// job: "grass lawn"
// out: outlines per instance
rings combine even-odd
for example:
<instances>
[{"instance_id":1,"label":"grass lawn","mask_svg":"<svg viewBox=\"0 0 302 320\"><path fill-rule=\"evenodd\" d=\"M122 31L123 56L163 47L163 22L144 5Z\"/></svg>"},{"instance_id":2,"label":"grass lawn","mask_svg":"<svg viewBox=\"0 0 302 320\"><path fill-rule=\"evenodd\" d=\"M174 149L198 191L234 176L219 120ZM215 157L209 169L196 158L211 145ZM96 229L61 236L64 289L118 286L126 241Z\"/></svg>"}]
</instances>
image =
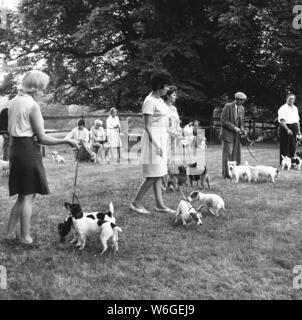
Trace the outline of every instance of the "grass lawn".
<instances>
[{"instance_id":1,"label":"grass lawn","mask_svg":"<svg viewBox=\"0 0 302 320\"><path fill-rule=\"evenodd\" d=\"M124 231L120 236L119 251L116 255L109 250L100 257L101 248L97 237L89 237L84 252L79 252L72 244L60 245L56 226L68 215L62 203L71 199L75 165L69 148L63 149L68 162L60 165L52 162L50 156L51 148L47 148L47 157L44 162L52 195L48 196L37 196L32 223L32 233L40 248L29 250L17 245L10 245L0 242L0 264L7 268L8 290L0 290L0 299L193 299L301 299L302 291L293 289L293 267L302 263L301 218L302 196L302 173L297 171L282 172L275 185L269 182L232 184L229 180L223 180L221 176L221 146L209 146L206 155L206 161L214 192L222 196L226 204L226 216L214 217L204 213L203 226L187 228L173 225L174 216L154 212L149 216L139 215L128 211L129 203L134 197L141 181L141 168L137 165L98 165L86 163L79 166L78 187L81 204L85 211L106 209L111 199L114 204L117 223ZM3 235L8 222L9 212L14 200L8 197L7 178L0 177L0 234ZM257 144L253 149L259 164L278 166L278 145ZM165 194L165 202L175 209L180 199L176 194ZM152 211L154 205L153 192L146 196L146 207ZM242 157L253 165L255 161L243 146ZM187 195L193 189L185 187L184 191Z\"/></svg>"}]
</instances>

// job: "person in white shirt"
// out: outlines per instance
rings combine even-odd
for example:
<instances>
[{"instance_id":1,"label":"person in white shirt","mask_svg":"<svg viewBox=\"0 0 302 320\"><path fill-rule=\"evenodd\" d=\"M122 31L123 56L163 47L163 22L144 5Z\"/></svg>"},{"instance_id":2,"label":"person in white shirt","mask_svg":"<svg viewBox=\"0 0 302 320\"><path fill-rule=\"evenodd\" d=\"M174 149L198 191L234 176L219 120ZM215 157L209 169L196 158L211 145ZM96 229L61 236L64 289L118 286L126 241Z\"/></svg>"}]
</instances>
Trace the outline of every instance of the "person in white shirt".
<instances>
[{"instance_id":1,"label":"person in white shirt","mask_svg":"<svg viewBox=\"0 0 302 320\"><path fill-rule=\"evenodd\" d=\"M90 149L90 135L89 130L85 127L85 123L84 119L80 119L78 122L78 126L71 131L65 138L66 139L72 139L76 140L80 147L80 149L75 149L75 159L77 160L79 156L79 161L95 161L95 153L93 153Z\"/></svg>"},{"instance_id":2,"label":"person in white shirt","mask_svg":"<svg viewBox=\"0 0 302 320\"><path fill-rule=\"evenodd\" d=\"M193 155L193 149L194 135L193 133L194 125L193 121L191 121L184 127L183 131L184 139L181 140L184 150L184 156L185 158L184 160L186 163L187 159L186 160L187 156L189 158L188 161L191 162L191 158Z\"/></svg>"},{"instance_id":3,"label":"person in white shirt","mask_svg":"<svg viewBox=\"0 0 302 320\"><path fill-rule=\"evenodd\" d=\"M286 99L286 103L279 108L278 113L278 121L280 125L280 163L281 165L282 158L281 156L287 156L291 158L295 156L297 140L297 136L299 137L301 136L300 125L300 119L298 109L294 104L296 98L294 94L289 94Z\"/></svg>"}]
</instances>

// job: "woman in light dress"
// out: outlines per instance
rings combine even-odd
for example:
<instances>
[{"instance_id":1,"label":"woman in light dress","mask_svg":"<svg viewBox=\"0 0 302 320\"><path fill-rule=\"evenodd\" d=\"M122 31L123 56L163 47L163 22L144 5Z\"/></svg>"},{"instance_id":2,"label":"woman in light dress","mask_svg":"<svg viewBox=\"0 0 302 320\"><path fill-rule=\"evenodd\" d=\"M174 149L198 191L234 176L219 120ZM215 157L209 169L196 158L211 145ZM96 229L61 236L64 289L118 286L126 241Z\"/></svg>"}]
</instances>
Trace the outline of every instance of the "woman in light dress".
<instances>
[{"instance_id":1,"label":"woman in light dress","mask_svg":"<svg viewBox=\"0 0 302 320\"><path fill-rule=\"evenodd\" d=\"M165 72L157 72L152 75L151 79L152 91L145 99L142 107L142 111L144 119L144 126L145 128L142 139L142 162L143 176L144 180L140 187L138 192L134 200L130 205L130 209L136 212L144 214L148 214L150 213L144 206L142 202L143 198L149 189L153 186L156 202L155 211L159 212L174 213L176 212L169 208L163 203L162 192L162 177L167 174L167 118L169 113L169 109L161 97L167 93L169 84L171 83L171 76Z\"/></svg>"},{"instance_id":2,"label":"woman in light dress","mask_svg":"<svg viewBox=\"0 0 302 320\"><path fill-rule=\"evenodd\" d=\"M120 137L120 132L121 126L117 112L116 108L111 108L110 111L110 115L107 119L106 124L107 136L109 145L109 149L111 157L114 158L113 152L113 148L117 150L117 162L120 162L121 155L120 151L122 146L122 143Z\"/></svg>"},{"instance_id":3,"label":"woman in light dress","mask_svg":"<svg viewBox=\"0 0 302 320\"><path fill-rule=\"evenodd\" d=\"M175 106L175 102L177 98L177 89L175 86L171 86L164 97L164 100L167 105L169 109L168 121L167 125L168 127L167 132L168 130L168 142L167 146L168 154L168 165L169 165L172 159L177 153L176 151L178 146L177 142L178 140L182 135L182 129L180 126L180 120L178 112L176 107Z\"/></svg>"}]
</instances>

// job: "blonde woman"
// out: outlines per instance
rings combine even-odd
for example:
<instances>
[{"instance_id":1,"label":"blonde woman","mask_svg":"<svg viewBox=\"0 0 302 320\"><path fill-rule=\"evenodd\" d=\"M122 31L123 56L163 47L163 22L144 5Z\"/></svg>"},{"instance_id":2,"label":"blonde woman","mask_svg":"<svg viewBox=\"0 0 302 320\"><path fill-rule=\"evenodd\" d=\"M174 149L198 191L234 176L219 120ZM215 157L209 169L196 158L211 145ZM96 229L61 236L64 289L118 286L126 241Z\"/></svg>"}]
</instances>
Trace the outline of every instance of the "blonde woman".
<instances>
[{"instance_id":1,"label":"blonde woman","mask_svg":"<svg viewBox=\"0 0 302 320\"><path fill-rule=\"evenodd\" d=\"M42 96L49 82L49 76L41 71L34 70L26 73L21 82L21 90L13 99L9 101L8 122L8 129L10 136L10 148L9 159L10 163L9 184L9 196L18 195L18 198L12 208L6 235L7 240L15 239L17 233L16 226L20 220L20 242L25 245L29 245L33 243L30 230L32 211L35 195L37 193L44 195L49 194L49 189L38 143L45 145L52 145L67 144L78 149L77 141L70 139L64 140L51 137L45 134L43 117L38 102Z\"/></svg>"},{"instance_id":2,"label":"blonde woman","mask_svg":"<svg viewBox=\"0 0 302 320\"><path fill-rule=\"evenodd\" d=\"M117 161L120 162L121 155L120 151L122 144L120 137L121 124L120 123L118 115L117 117L117 112L116 108L111 108L110 111L110 115L107 119L106 124L107 135L111 157L114 158L113 153L113 149L117 149Z\"/></svg>"}]
</instances>

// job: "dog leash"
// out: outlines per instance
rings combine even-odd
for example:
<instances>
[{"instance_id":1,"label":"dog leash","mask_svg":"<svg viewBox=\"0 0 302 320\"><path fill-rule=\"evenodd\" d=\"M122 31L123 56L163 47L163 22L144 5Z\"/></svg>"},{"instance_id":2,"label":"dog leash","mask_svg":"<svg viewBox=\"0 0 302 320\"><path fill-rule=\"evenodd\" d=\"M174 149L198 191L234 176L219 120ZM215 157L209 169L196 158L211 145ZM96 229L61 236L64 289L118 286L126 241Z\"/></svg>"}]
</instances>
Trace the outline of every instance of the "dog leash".
<instances>
[{"instance_id":1,"label":"dog leash","mask_svg":"<svg viewBox=\"0 0 302 320\"><path fill-rule=\"evenodd\" d=\"M180 189L178 190L183 200L187 203L191 210L192 207L193 209L193 207L190 202L186 199L182 191Z\"/></svg>"},{"instance_id":2,"label":"dog leash","mask_svg":"<svg viewBox=\"0 0 302 320\"><path fill-rule=\"evenodd\" d=\"M73 189L72 203L75 203L75 199L77 201L80 206L80 202L76 192L77 179L78 175L78 169L80 156L82 151L81 148L78 150L77 157L77 162L76 164L75 175Z\"/></svg>"},{"instance_id":3,"label":"dog leash","mask_svg":"<svg viewBox=\"0 0 302 320\"><path fill-rule=\"evenodd\" d=\"M257 161L256 157L255 156L252 151L248 145L246 145L246 147L249 153L253 158L253 159ZM240 135L240 139L242 146L243 144L244 138L243 135ZM247 141L248 142L249 142L249 138L248 137L244 139Z\"/></svg>"}]
</instances>

